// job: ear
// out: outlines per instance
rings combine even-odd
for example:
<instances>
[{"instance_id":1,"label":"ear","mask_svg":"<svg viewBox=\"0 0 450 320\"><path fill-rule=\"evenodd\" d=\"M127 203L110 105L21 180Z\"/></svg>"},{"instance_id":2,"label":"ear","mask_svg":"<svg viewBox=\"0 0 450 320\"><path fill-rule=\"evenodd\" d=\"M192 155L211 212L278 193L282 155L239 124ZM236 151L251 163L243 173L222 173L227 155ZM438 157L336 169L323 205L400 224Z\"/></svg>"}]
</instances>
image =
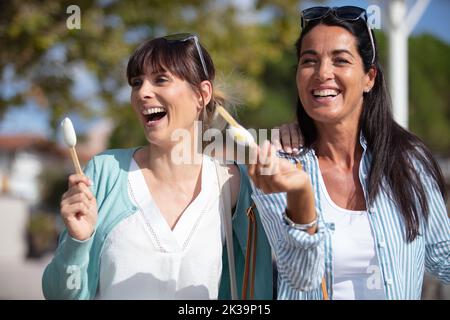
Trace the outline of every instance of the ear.
<instances>
[{"instance_id":1,"label":"ear","mask_svg":"<svg viewBox=\"0 0 450 320\"><path fill-rule=\"evenodd\" d=\"M370 92L374 85L377 73L377 69L375 67L371 67L366 75L366 80L367 78L366 84L364 88L364 92L366 93Z\"/></svg>"},{"instance_id":2,"label":"ear","mask_svg":"<svg viewBox=\"0 0 450 320\"><path fill-rule=\"evenodd\" d=\"M212 85L210 81L206 80L204 81L202 81L200 85L200 91L198 96L199 102L199 109L201 109L205 106L211 101L212 97Z\"/></svg>"}]
</instances>

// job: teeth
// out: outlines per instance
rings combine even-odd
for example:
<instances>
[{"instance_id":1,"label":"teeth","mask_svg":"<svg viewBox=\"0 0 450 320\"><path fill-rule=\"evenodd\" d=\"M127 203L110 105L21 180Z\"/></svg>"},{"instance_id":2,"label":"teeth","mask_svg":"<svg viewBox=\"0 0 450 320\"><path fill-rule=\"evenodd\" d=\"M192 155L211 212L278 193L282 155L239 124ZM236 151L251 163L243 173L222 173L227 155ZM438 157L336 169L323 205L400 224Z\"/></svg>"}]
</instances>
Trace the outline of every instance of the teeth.
<instances>
[{"instance_id":1,"label":"teeth","mask_svg":"<svg viewBox=\"0 0 450 320\"><path fill-rule=\"evenodd\" d=\"M324 90L314 90L313 93L314 95L319 96L331 96L329 95L336 96L338 93L338 91L334 89L326 89Z\"/></svg>"},{"instance_id":2,"label":"teeth","mask_svg":"<svg viewBox=\"0 0 450 320\"><path fill-rule=\"evenodd\" d=\"M155 108L151 108L143 110L143 112L141 112L145 115L148 115L161 112L165 112L165 109L160 107L153 107Z\"/></svg>"}]
</instances>

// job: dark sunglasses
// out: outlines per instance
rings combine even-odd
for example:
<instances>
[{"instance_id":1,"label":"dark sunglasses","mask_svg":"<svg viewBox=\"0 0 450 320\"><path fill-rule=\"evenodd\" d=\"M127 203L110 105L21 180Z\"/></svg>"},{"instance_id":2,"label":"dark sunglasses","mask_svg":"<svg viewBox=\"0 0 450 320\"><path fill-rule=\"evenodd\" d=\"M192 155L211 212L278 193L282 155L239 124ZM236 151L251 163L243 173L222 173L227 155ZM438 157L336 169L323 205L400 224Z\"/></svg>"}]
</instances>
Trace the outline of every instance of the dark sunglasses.
<instances>
[{"instance_id":1,"label":"dark sunglasses","mask_svg":"<svg viewBox=\"0 0 450 320\"><path fill-rule=\"evenodd\" d=\"M375 59L375 46L373 37L368 23L368 19L366 10L362 8L354 6L331 7L317 6L306 9L301 12L301 26L303 30L310 21L324 18L331 14L333 14L337 18L341 20L348 21L356 21L359 19L363 19L366 23L367 28L369 35L373 51L372 64L374 63Z\"/></svg>"},{"instance_id":2,"label":"dark sunglasses","mask_svg":"<svg viewBox=\"0 0 450 320\"><path fill-rule=\"evenodd\" d=\"M194 34L188 33L177 33L179 34L174 34L163 36L162 38L169 42L182 42L192 40L194 40L195 45L202 65L204 73L207 79L209 79L209 75L206 66L204 59L204 57L200 46L198 36Z\"/></svg>"}]
</instances>

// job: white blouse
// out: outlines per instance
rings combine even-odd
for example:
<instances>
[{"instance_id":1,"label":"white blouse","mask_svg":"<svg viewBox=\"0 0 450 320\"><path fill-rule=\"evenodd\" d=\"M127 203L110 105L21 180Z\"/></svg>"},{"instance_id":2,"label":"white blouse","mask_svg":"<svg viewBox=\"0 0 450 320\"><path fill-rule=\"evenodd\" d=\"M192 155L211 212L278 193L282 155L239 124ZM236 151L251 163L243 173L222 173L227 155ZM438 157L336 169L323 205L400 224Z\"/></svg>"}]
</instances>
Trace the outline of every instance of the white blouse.
<instances>
[{"instance_id":1,"label":"white blouse","mask_svg":"<svg viewBox=\"0 0 450 320\"><path fill-rule=\"evenodd\" d=\"M319 172L319 182L322 193L326 196L321 199L322 210L325 222L334 224L334 230L332 235L333 291L333 300L381 300L385 299L384 289L383 289L378 257L376 253L374 239L368 217L368 211L360 211L348 210L337 206L331 198L328 193L320 171Z\"/></svg>"},{"instance_id":2,"label":"white blouse","mask_svg":"<svg viewBox=\"0 0 450 320\"><path fill-rule=\"evenodd\" d=\"M201 190L199 194L184 211L173 230L172 231L154 201L141 171L136 162L132 158L128 176L128 190L130 197L138 208L138 212L121 221L109 234L102 249L100 271L99 299L217 299L222 267L222 249L224 241L223 231L221 227L221 209L217 177L213 160L204 155L201 176Z\"/></svg>"}]
</instances>

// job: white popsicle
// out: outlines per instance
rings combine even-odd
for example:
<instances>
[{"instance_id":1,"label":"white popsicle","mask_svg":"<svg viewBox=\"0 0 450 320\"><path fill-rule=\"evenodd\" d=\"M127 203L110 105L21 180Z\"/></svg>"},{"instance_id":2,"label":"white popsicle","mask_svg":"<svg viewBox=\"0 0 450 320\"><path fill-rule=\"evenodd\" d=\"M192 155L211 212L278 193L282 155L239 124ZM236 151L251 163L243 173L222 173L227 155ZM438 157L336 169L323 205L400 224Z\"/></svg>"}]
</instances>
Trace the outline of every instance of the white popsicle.
<instances>
[{"instance_id":1,"label":"white popsicle","mask_svg":"<svg viewBox=\"0 0 450 320\"><path fill-rule=\"evenodd\" d=\"M75 131L73 125L71 121L67 116L62 122L61 125L63 129L64 139L66 143L70 148L75 147L77 140Z\"/></svg>"},{"instance_id":2,"label":"white popsicle","mask_svg":"<svg viewBox=\"0 0 450 320\"><path fill-rule=\"evenodd\" d=\"M236 142L236 143L247 146L251 146L256 143L253 137L250 132L243 127L239 125L239 127L231 126L231 124L228 130L228 131L233 138Z\"/></svg>"},{"instance_id":3,"label":"white popsicle","mask_svg":"<svg viewBox=\"0 0 450 320\"><path fill-rule=\"evenodd\" d=\"M226 109L221 106L217 106L217 112L229 123L230 127L228 130L231 135L236 142L242 145L246 145L251 147L255 145L255 141L253 137L248 130L247 130L238 123L226 110Z\"/></svg>"},{"instance_id":4,"label":"white popsicle","mask_svg":"<svg viewBox=\"0 0 450 320\"><path fill-rule=\"evenodd\" d=\"M71 120L67 117L61 122L61 123L64 139L66 143L70 149L70 154L77 174L83 174L78 158L75 148L75 147L77 140L75 131Z\"/></svg>"}]
</instances>

